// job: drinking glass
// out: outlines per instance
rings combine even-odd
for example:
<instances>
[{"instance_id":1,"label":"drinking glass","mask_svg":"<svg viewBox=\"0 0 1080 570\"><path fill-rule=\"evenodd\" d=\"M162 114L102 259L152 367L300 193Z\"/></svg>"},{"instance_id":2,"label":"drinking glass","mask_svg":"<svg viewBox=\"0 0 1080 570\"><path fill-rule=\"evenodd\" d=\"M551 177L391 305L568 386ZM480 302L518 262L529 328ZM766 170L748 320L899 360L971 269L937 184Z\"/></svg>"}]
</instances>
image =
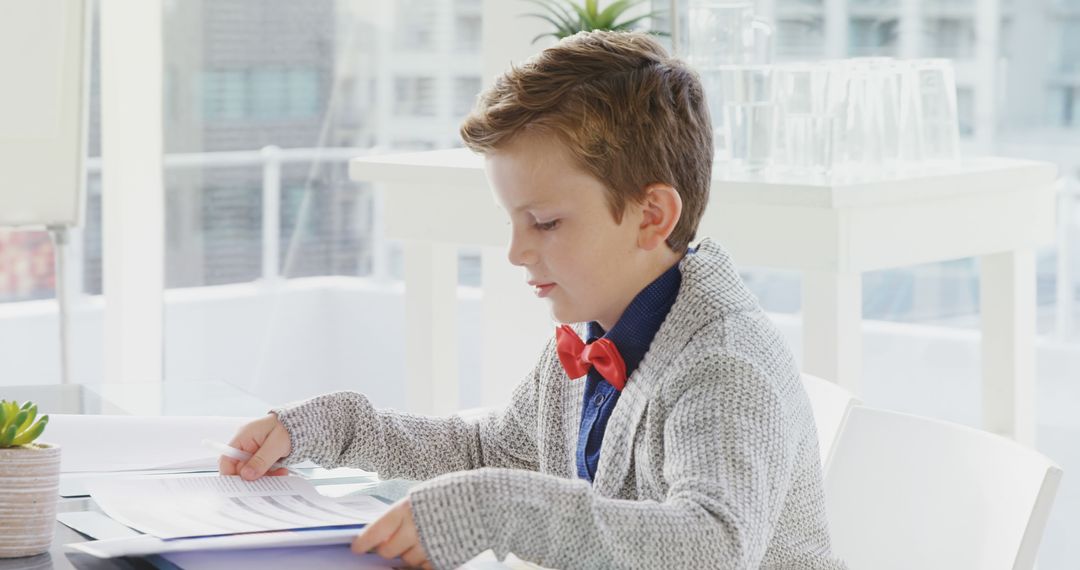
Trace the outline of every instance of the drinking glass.
<instances>
[{"instance_id":1,"label":"drinking glass","mask_svg":"<svg viewBox=\"0 0 1080 570\"><path fill-rule=\"evenodd\" d=\"M824 174L832 164L832 142L830 134L831 122L828 97L831 78L829 65L817 63L779 65L775 70L776 98L781 118L775 122L772 163L784 171L795 174Z\"/></svg>"},{"instance_id":2,"label":"drinking glass","mask_svg":"<svg viewBox=\"0 0 1080 570\"><path fill-rule=\"evenodd\" d=\"M879 62L845 60L834 63L833 72L838 76L837 91L829 96L835 105L832 129L834 150L832 173L845 178L860 178L878 175L882 169L885 146L883 139L884 114L877 87L880 81Z\"/></svg>"},{"instance_id":3,"label":"drinking glass","mask_svg":"<svg viewBox=\"0 0 1080 570\"><path fill-rule=\"evenodd\" d=\"M717 69L721 83L721 98L725 135L729 147L728 166L732 171L759 172L769 163L778 112L773 78L775 70L769 66L722 66Z\"/></svg>"},{"instance_id":4,"label":"drinking glass","mask_svg":"<svg viewBox=\"0 0 1080 570\"><path fill-rule=\"evenodd\" d=\"M690 0L687 13L686 39L683 46L687 61L699 69L705 69L720 65L766 64L771 60L772 28L766 21L754 17L754 0Z\"/></svg>"},{"instance_id":5,"label":"drinking glass","mask_svg":"<svg viewBox=\"0 0 1080 570\"><path fill-rule=\"evenodd\" d=\"M714 134L714 147L718 161L730 161L732 157L730 130L725 123L726 114L723 109L722 94L725 66L768 63L772 53L772 28L765 21L754 18L754 0L690 0L679 50L690 64L697 70L710 103L710 110Z\"/></svg>"},{"instance_id":6,"label":"drinking glass","mask_svg":"<svg viewBox=\"0 0 1080 570\"><path fill-rule=\"evenodd\" d=\"M918 93L919 137L922 160L936 162L953 162L959 158L959 128L957 110L955 73L950 61L945 59L921 59L911 61Z\"/></svg>"}]
</instances>

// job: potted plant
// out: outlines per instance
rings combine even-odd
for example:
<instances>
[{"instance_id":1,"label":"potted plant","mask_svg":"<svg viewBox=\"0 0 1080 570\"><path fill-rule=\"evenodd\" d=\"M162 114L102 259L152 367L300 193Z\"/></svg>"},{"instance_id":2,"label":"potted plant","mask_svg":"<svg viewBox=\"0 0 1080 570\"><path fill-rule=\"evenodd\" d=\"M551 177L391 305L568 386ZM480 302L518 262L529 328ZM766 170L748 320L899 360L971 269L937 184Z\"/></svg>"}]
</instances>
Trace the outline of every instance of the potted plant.
<instances>
[{"instance_id":1,"label":"potted plant","mask_svg":"<svg viewBox=\"0 0 1080 570\"><path fill-rule=\"evenodd\" d=\"M29 401L19 407L18 402L0 401L0 559L37 555L49 551L53 537L59 488L60 446L35 442L48 423L48 415L37 417L37 406Z\"/></svg>"},{"instance_id":2,"label":"potted plant","mask_svg":"<svg viewBox=\"0 0 1080 570\"><path fill-rule=\"evenodd\" d=\"M560 39L573 35L581 31L601 30L620 31L632 31L641 20L662 14L662 11L656 11L634 17L620 22L619 18L630 9L649 0L615 0L602 10L599 5L599 0L585 0L583 4L579 4L573 0L526 0L545 9L547 13L537 14L527 14L523 16L540 18L549 22L555 27L555 31L538 35L531 41L534 43L544 37L551 36ZM661 31L648 31L653 34L663 36L670 35Z\"/></svg>"}]
</instances>

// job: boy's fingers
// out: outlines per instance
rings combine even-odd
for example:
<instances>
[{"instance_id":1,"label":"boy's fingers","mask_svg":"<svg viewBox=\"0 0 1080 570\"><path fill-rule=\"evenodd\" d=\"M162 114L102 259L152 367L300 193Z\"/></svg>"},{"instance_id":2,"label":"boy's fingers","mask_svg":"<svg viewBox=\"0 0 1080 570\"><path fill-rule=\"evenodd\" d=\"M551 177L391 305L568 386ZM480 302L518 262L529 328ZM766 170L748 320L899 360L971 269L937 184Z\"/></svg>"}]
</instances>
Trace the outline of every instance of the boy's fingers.
<instances>
[{"instance_id":1,"label":"boy's fingers","mask_svg":"<svg viewBox=\"0 0 1080 570\"><path fill-rule=\"evenodd\" d=\"M287 431L278 424L267 435L253 455L241 469L241 475L244 479L252 480L264 475L273 463L289 454L291 450L291 444Z\"/></svg>"},{"instance_id":2,"label":"boy's fingers","mask_svg":"<svg viewBox=\"0 0 1080 570\"><path fill-rule=\"evenodd\" d=\"M416 545L418 541L414 532L409 531L408 525L402 525L389 539L376 546L375 553L381 557L388 560L399 557L404 553L408 551Z\"/></svg>"},{"instance_id":3,"label":"boy's fingers","mask_svg":"<svg viewBox=\"0 0 1080 570\"><path fill-rule=\"evenodd\" d=\"M254 480L264 475L270 466L276 459L268 460L268 453L264 453L262 448L260 452L255 455L245 463L240 473L242 478L248 480Z\"/></svg>"},{"instance_id":4,"label":"boy's fingers","mask_svg":"<svg viewBox=\"0 0 1080 570\"><path fill-rule=\"evenodd\" d=\"M418 543L401 555L401 559L410 567L420 567L427 562L426 553L421 545Z\"/></svg>"},{"instance_id":5,"label":"boy's fingers","mask_svg":"<svg viewBox=\"0 0 1080 570\"><path fill-rule=\"evenodd\" d=\"M389 517L390 513L389 511L373 523L364 528L358 536L352 541L351 549L354 553L361 554L369 552L374 548L390 538L397 528L397 521Z\"/></svg>"},{"instance_id":6,"label":"boy's fingers","mask_svg":"<svg viewBox=\"0 0 1080 570\"><path fill-rule=\"evenodd\" d=\"M284 455L272 442L268 439L248 461L243 466L240 473L242 477L247 480L253 480L262 476L269 470L270 466Z\"/></svg>"},{"instance_id":7,"label":"boy's fingers","mask_svg":"<svg viewBox=\"0 0 1080 570\"><path fill-rule=\"evenodd\" d=\"M219 474L225 476L238 474L238 464L237 460L223 456L219 458Z\"/></svg>"},{"instance_id":8,"label":"boy's fingers","mask_svg":"<svg viewBox=\"0 0 1080 570\"><path fill-rule=\"evenodd\" d=\"M273 440L280 448L282 458L292 453L291 439L287 430L274 415L274 425L267 439L268 441Z\"/></svg>"}]
</instances>

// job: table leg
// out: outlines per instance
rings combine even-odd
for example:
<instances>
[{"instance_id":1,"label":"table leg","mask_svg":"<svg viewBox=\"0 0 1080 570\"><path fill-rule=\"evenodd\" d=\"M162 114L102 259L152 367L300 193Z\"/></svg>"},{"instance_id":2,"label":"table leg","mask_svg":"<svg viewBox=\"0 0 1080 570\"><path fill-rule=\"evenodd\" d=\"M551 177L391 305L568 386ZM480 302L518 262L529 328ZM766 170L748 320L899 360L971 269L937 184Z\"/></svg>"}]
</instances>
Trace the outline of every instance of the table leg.
<instances>
[{"instance_id":1,"label":"table leg","mask_svg":"<svg viewBox=\"0 0 1080 570\"><path fill-rule=\"evenodd\" d=\"M986 430L1013 438L1027 446L1035 443L1035 359L1034 348L1036 299L1035 286L1035 255L1032 249L981 256L980 261L980 297L982 333L983 425Z\"/></svg>"},{"instance_id":2,"label":"table leg","mask_svg":"<svg viewBox=\"0 0 1080 570\"><path fill-rule=\"evenodd\" d=\"M457 248L452 245L405 241L403 250L404 260L406 328L406 402L410 412L434 415L446 415L457 411L459 402L458 349L456 330L457 306Z\"/></svg>"},{"instance_id":3,"label":"table leg","mask_svg":"<svg viewBox=\"0 0 1080 570\"><path fill-rule=\"evenodd\" d=\"M862 310L861 273L840 273L821 271L808 271L803 274L802 292L803 340L803 371L834 382L857 395L861 392L862 362L861 314Z\"/></svg>"}]
</instances>

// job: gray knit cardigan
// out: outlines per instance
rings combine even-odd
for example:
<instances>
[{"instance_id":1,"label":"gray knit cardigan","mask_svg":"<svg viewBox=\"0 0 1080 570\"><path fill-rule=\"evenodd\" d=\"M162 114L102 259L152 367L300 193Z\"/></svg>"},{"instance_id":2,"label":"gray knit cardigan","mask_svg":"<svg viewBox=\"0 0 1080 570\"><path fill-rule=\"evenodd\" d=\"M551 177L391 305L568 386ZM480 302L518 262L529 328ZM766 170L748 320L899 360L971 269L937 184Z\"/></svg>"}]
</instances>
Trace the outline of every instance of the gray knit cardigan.
<instances>
[{"instance_id":1,"label":"gray knit cardigan","mask_svg":"<svg viewBox=\"0 0 1080 570\"><path fill-rule=\"evenodd\" d=\"M501 558L508 553L550 568L843 568L830 551L817 439L811 409L794 360L782 338L741 281L727 253L708 239L680 262L682 280L677 299L640 364L629 379L607 425L594 484L576 477L575 454L585 381L567 378L550 340L533 371L516 387L508 408L471 422L458 417L426 417L389 410L376 410L364 396L351 392L332 393L274 410L290 434L292 450L286 464L310 459L325 467L349 466L377 471L380 477L422 480L409 494L422 543L436 568L454 568L490 548Z\"/></svg>"}]
</instances>

